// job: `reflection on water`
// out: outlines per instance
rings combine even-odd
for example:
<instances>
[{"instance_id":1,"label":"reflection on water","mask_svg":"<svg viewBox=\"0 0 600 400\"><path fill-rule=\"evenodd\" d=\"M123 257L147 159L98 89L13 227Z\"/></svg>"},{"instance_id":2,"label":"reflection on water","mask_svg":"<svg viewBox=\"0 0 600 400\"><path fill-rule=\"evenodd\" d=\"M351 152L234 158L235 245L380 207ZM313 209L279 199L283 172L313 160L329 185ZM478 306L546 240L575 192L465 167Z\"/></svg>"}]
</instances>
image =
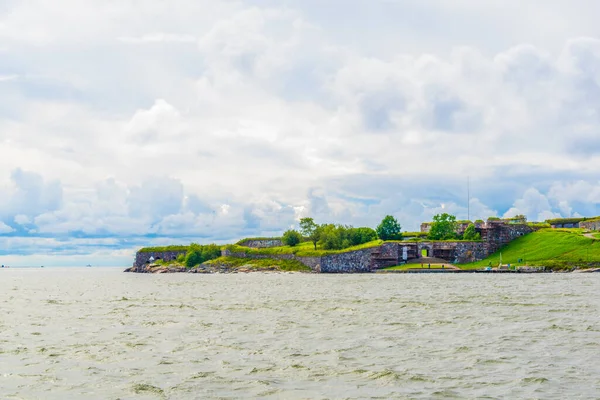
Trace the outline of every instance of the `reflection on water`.
<instances>
[{"instance_id":1,"label":"reflection on water","mask_svg":"<svg viewBox=\"0 0 600 400\"><path fill-rule=\"evenodd\" d=\"M0 398L53 399L78 398L114 399L118 398L179 399L202 398L498 398L597 399L600 392L600 275L363 275L250 274L246 275L143 275L122 273L116 269L44 269L3 269L0 274Z\"/></svg>"}]
</instances>

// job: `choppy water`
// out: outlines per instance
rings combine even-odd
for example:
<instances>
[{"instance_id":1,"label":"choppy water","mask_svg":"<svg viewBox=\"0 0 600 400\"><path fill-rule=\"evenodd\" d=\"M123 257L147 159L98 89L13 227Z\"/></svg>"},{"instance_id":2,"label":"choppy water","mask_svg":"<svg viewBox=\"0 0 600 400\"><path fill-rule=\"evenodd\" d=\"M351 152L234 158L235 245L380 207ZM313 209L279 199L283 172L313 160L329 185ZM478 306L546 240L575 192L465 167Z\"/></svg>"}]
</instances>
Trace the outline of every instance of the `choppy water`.
<instances>
[{"instance_id":1,"label":"choppy water","mask_svg":"<svg viewBox=\"0 0 600 400\"><path fill-rule=\"evenodd\" d=\"M599 399L600 393L600 274L511 275L333 275L265 274L233 275L128 275L115 269L45 269L29 270L0 270L0 398L49 399L93 398L101 399L286 398L407 398Z\"/></svg>"}]
</instances>

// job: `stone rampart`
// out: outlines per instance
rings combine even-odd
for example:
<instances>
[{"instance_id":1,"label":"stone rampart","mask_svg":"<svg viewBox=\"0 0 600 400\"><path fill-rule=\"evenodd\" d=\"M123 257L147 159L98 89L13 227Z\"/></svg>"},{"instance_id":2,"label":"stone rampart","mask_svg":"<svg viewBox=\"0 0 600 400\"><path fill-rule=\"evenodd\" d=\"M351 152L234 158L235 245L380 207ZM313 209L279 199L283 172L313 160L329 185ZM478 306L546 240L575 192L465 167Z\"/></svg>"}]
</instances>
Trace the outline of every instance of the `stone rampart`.
<instances>
[{"instance_id":1,"label":"stone rampart","mask_svg":"<svg viewBox=\"0 0 600 400\"><path fill-rule=\"evenodd\" d=\"M492 223L488 222L487 227L481 230L482 238L485 244L485 250L487 255L493 254L507 244L519 237L525 235L534 231L534 229L525 224L507 224L500 222Z\"/></svg>"},{"instance_id":2,"label":"stone rampart","mask_svg":"<svg viewBox=\"0 0 600 400\"><path fill-rule=\"evenodd\" d=\"M249 239L239 243L237 243L241 246L252 248L265 248L280 247L284 245L281 239L277 239L273 238L274 239Z\"/></svg>"},{"instance_id":3,"label":"stone rampart","mask_svg":"<svg viewBox=\"0 0 600 400\"><path fill-rule=\"evenodd\" d=\"M358 273L371 272L371 255L372 249L365 249L344 253L329 255L321 257L321 264L320 273Z\"/></svg>"},{"instance_id":4,"label":"stone rampart","mask_svg":"<svg viewBox=\"0 0 600 400\"><path fill-rule=\"evenodd\" d=\"M599 231L600 229L600 221L583 221L579 223L579 227L583 229L594 231Z\"/></svg>"},{"instance_id":5,"label":"stone rampart","mask_svg":"<svg viewBox=\"0 0 600 400\"><path fill-rule=\"evenodd\" d=\"M316 272L321 272L321 257L311 257L297 256L293 254L274 254L270 255L252 254L244 252L233 252L226 248L221 251L222 256L227 257L241 258L258 259L292 260L298 261L307 266Z\"/></svg>"},{"instance_id":6,"label":"stone rampart","mask_svg":"<svg viewBox=\"0 0 600 400\"><path fill-rule=\"evenodd\" d=\"M258 259L295 260L309 267L315 272L326 273L346 273L371 272L371 255L372 249L366 249L317 257L309 257L299 256L292 254L284 254L262 255L243 252L232 252L227 249L222 249L222 256L241 258Z\"/></svg>"},{"instance_id":7,"label":"stone rampart","mask_svg":"<svg viewBox=\"0 0 600 400\"><path fill-rule=\"evenodd\" d=\"M187 251L165 251L163 252L137 252L135 258L133 266L139 268L147 264L150 264L159 260L172 261L176 260L179 255L185 255Z\"/></svg>"}]
</instances>

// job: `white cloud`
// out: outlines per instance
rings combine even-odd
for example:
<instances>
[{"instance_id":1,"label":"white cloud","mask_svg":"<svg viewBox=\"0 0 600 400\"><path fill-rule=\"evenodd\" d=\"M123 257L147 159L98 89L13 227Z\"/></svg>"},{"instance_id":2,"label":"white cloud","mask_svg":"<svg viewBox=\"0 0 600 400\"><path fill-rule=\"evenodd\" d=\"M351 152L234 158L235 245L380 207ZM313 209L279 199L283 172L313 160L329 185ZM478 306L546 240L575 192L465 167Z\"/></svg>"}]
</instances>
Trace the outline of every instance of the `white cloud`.
<instances>
[{"instance_id":1,"label":"white cloud","mask_svg":"<svg viewBox=\"0 0 600 400\"><path fill-rule=\"evenodd\" d=\"M176 7L164 2L106 2L63 0L56 4L37 0L10 3L0 13L0 46L3 60L0 75L0 184L5 194L0 201L0 220L17 234L110 236L195 236L217 240L283 230L305 215L322 221L374 226L387 214L395 214L407 230L443 210L467 218L467 209L460 180L467 174L480 183L480 192L471 200L470 219L525 213L530 219L593 213L600 200L600 187L594 178L600 165L599 113L600 87L600 29L591 15L600 8L594 1L578 0L567 7L564 2L550 1L542 8L521 2L460 0L434 6L418 1L378 2L350 7L338 0L325 3L312 1L266 2L264 8L249 2L179 0ZM418 15L422 23L416 26L405 18Z\"/></svg>"},{"instance_id":2,"label":"white cloud","mask_svg":"<svg viewBox=\"0 0 600 400\"><path fill-rule=\"evenodd\" d=\"M557 218L561 217L560 213L554 212L547 197L534 188L530 188L525 191L522 198L515 201L513 206L502 217L513 217L517 215L524 215L531 221L544 221L548 219ZM563 203L563 209L566 207Z\"/></svg>"},{"instance_id":3,"label":"white cloud","mask_svg":"<svg viewBox=\"0 0 600 400\"><path fill-rule=\"evenodd\" d=\"M161 43L196 43L198 39L192 35L180 34L164 33L156 33L146 34L139 37L119 37L118 40L125 43L134 44Z\"/></svg>"},{"instance_id":4,"label":"white cloud","mask_svg":"<svg viewBox=\"0 0 600 400\"><path fill-rule=\"evenodd\" d=\"M0 222L0 234L4 234L14 232L14 229L11 227L7 225L1 221Z\"/></svg>"}]
</instances>

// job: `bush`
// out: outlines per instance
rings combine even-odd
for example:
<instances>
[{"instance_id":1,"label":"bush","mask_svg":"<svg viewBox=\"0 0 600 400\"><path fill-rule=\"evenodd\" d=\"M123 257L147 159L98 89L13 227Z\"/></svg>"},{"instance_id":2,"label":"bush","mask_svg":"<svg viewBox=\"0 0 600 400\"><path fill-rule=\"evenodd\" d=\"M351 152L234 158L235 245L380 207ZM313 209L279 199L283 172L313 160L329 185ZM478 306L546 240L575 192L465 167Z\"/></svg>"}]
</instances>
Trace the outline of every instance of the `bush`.
<instances>
[{"instance_id":1,"label":"bush","mask_svg":"<svg viewBox=\"0 0 600 400\"><path fill-rule=\"evenodd\" d=\"M348 232L349 228L341 225L328 224L324 224L319 227L320 235L320 242L323 249L328 250L337 250L346 248L351 246L350 240L348 236Z\"/></svg>"},{"instance_id":2,"label":"bush","mask_svg":"<svg viewBox=\"0 0 600 400\"><path fill-rule=\"evenodd\" d=\"M186 267L190 268L198 265L210 260L215 259L221 256L221 251L220 247L214 244L206 245L201 245L192 243L189 248L185 256L184 263Z\"/></svg>"},{"instance_id":3,"label":"bush","mask_svg":"<svg viewBox=\"0 0 600 400\"><path fill-rule=\"evenodd\" d=\"M475 227L473 224L469 224L465 230L463 234L463 240L474 241L481 240L481 236L477 231L476 233Z\"/></svg>"},{"instance_id":4,"label":"bush","mask_svg":"<svg viewBox=\"0 0 600 400\"><path fill-rule=\"evenodd\" d=\"M293 247L300 243L302 240L302 236L298 231L294 230L288 230L283 234L282 241L285 245Z\"/></svg>"},{"instance_id":5,"label":"bush","mask_svg":"<svg viewBox=\"0 0 600 400\"><path fill-rule=\"evenodd\" d=\"M324 250L340 250L355 246L371 242L377 239L377 233L372 228L364 227L355 228L351 226L328 224L319 226L319 242Z\"/></svg>"},{"instance_id":6,"label":"bush","mask_svg":"<svg viewBox=\"0 0 600 400\"><path fill-rule=\"evenodd\" d=\"M352 246L354 246L370 242L378 239L377 233L374 229L366 227L361 227L357 228L348 228L348 237Z\"/></svg>"}]
</instances>

